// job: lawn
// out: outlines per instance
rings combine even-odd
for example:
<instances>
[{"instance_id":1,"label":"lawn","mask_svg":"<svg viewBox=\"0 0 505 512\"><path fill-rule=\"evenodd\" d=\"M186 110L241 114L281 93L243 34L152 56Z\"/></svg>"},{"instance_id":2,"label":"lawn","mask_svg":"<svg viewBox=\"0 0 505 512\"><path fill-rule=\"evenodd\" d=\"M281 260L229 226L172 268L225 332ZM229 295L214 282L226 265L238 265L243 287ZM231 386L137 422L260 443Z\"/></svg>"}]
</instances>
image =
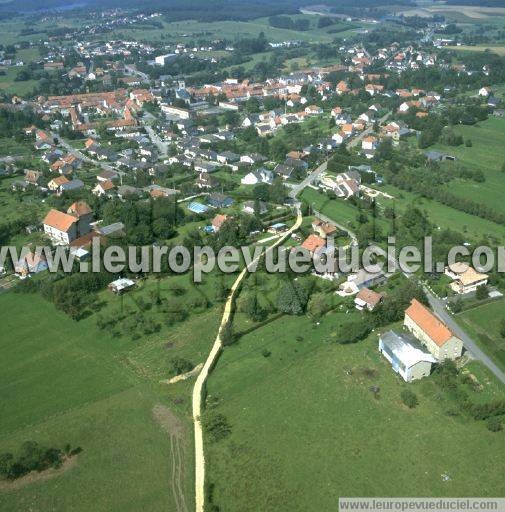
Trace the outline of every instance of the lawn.
<instances>
[{"instance_id":1,"label":"lawn","mask_svg":"<svg viewBox=\"0 0 505 512\"><path fill-rule=\"evenodd\" d=\"M377 351L377 334L355 345L339 345L332 342L334 333L346 319L345 313L330 313L317 327L304 317L283 317L241 338L238 344L225 350L208 382L209 396L214 412L223 414L230 422L232 434L226 439L210 445L207 440L208 482L214 484L213 501L223 510L255 511L260 510L293 511L334 510L339 496L490 496L503 494L505 486L500 470L505 450L502 433L497 435L487 431L484 423L446 414L451 405L430 377L409 386L399 378ZM408 387L415 392L420 402L417 408L409 410L401 403L400 392ZM371 386L380 386L379 399L370 390ZM268 358L261 355L264 348L272 353ZM505 396L501 387L497 396ZM442 475L450 475L446 482Z\"/></svg>"},{"instance_id":2,"label":"lawn","mask_svg":"<svg viewBox=\"0 0 505 512\"><path fill-rule=\"evenodd\" d=\"M221 307L214 300L216 282L213 275L198 287L191 286L187 275L164 278L160 283L160 296L170 303L179 303L190 312L188 318L169 327L164 325L164 313L154 304L142 313L161 324L161 331L135 339L121 331L118 336L97 327L95 314L78 322L73 321L38 295L27 295L10 292L0 295L2 318L0 381L3 397L0 411L0 452L11 450L15 452L24 440L34 440L49 446L62 447L67 443L84 448L73 468L51 479L30 484L17 490L0 491L0 510L109 511L114 510L137 511L141 508L151 511L176 510L171 481L173 455L170 438L153 416L153 407L162 404L174 413L182 429L182 491L190 510L193 502L193 443L190 409L191 381L169 386L158 381L171 377L170 362L174 357L182 357L196 364L203 362L216 334ZM123 299L105 291L99 294L100 315L113 319L123 309L129 316L140 311L142 302L151 304L158 288L156 280L146 280L136 290L124 295ZM192 299L204 296L212 303L205 311L191 306ZM185 291L175 298L170 290L176 285Z\"/></svg>"},{"instance_id":3,"label":"lawn","mask_svg":"<svg viewBox=\"0 0 505 512\"><path fill-rule=\"evenodd\" d=\"M483 350L505 371L505 340L500 333L500 324L503 319L505 322L505 300L492 302L468 310L456 315L456 319L472 338L478 342Z\"/></svg>"}]
</instances>

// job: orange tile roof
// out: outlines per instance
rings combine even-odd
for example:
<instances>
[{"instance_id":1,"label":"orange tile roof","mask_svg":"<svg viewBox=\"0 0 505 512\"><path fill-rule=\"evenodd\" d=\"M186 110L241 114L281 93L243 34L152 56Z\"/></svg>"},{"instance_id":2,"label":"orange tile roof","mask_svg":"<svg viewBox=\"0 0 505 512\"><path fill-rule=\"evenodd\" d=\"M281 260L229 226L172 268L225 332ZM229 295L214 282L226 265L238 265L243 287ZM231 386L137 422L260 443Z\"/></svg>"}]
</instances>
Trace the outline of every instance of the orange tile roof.
<instances>
[{"instance_id":1,"label":"orange tile roof","mask_svg":"<svg viewBox=\"0 0 505 512\"><path fill-rule=\"evenodd\" d=\"M307 239L302 243L302 247L306 249L310 252L315 252L318 248L327 246L326 245L326 241L318 235L312 234L307 237Z\"/></svg>"},{"instance_id":2,"label":"orange tile roof","mask_svg":"<svg viewBox=\"0 0 505 512\"><path fill-rule=\"evenodd\" d=\"M227 215L217 214L212 221L212 225L215 227L220 228L223 224L225 222L228 220L228 216Z\"/></svg>"},{"instance_id":3,"label":"orange tile roof","mask_svg":"<svg viewBox=\"0 0 505 512\"><path fill-rule=\"evenodd\" d=\"M69 181L66 177L67 176L61 175L63 176L59 176L51 180L52 183L57 187L70 182Z\"/></svg>"},{"instance_id":4,"label":"orange tile roof","mask_svg":"<svg viewBox=\"0 0 505 512\"><path fill-rule=\"evenodd\" d=\"M44 219L43 223L56 229L60 231L67 232L72 226L76 222L76 218L72 216L54 209L51 209L48 213Z\"/></svg>"},{"instance_id":5,"label":"orange tile roof","mask_svg":"<svg viewBox=\"0 0 505 512\"><path fill-rule=\"evenodd\" d=\"M405 312L405 315L409 317L412 321L418 325L420 329L428 335L439 347L444 345L454 335L450 329L437 317L427 308L416 299L412 299L411 304Z\"/></svg>"},{"instance_id":6,"label":"orange tile roof","mask_svg":"<svg viewBox=\"0 0 505 512\"><path fill-rule=\"evenodd\" d=\"M84 201L79 201L75 202L68 208L67 212L68 214L78 218L83 215L85 215L91 213L92 211L88 204Z\"/></svg>"}]
</instances>

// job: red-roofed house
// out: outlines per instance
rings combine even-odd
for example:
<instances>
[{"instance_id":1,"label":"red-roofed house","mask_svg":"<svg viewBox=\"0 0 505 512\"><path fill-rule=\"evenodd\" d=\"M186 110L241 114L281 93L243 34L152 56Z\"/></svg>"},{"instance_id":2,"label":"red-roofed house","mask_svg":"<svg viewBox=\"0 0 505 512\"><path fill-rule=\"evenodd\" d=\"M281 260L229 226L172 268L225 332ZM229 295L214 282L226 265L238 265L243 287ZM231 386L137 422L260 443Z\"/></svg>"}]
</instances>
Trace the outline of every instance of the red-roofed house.
<instances>
[{"instance_id":1,"label":"red-roofed house","mask_svg":"<svg viewBox=\"0 0 505 512\"><path fill-rule=\"evenodd\" d=\"M73 216L54 209L51 209L43 220L44 230L45 234L50 237L53 242L59 244L68 244L72 241L77 238L77 225L78 219Z\"/></svg>"},{"instance_id":2,"label":"red-roofed house","mask_svg":"<svg viewBox=\"0 0 505 512\"><path fill-rule=\"evenodd\" d=\"M222 226L229 218L227 215L217 214L212 221L212 225L214 232L218 232Z\"/></svg>"},{"instance_id":3,"label":"red-roofed house","mask_svg":"<svg viewBox=\"0 0 505 512\"><path fill-rule=\"evenodd\" d=\"M456 359L462 355L463 347L462 341L433 313L425 306L414 298L405 312L404 325L417 339L426 346L433 356L434 356L440 361L447 359Z\"/></svg>"},{"instance_id":4,"label":"red-roofed house","mask_svg":"<svg viewBox=\"0 0 505 512\"><path fill-rule=\"evenodd\" d=\"M310 234L302 244L301 247L309 251L311 255L315 253L317 249L326 247L326 240L323 238L315 234Z\"/></svg>"}]
</instances>

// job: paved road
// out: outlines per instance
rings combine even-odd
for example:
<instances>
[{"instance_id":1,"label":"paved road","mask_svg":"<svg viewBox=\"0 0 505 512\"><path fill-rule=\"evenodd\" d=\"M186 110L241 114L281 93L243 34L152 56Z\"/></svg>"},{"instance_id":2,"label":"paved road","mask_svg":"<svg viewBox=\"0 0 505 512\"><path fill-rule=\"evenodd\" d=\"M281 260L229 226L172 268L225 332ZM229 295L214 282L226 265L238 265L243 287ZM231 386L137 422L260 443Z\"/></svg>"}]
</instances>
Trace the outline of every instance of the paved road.
<instances>
[{"instance_id":1,"label":"paved road","mask_svg":"<svg viewBox=\"0 0 505 512\"><path fill-rule=\"evenodd\" d=\"M304 179L301 183L293 185L290 190L289 195L293 199L305 188L315 182L322 173L326 172L327 168L327 164L330 157L322 163ZM373 130L373 126L371 126L362 132L347 143L347 147L350 148L355 147L362 139L370 134ZM392 114L389 112L377 121L380 125Z\"/></svg>"},{"instance_id":2,"label":"paved road","mask_svg":"<svg viewBox=\"0 0 505 512\"><path fill-rule=\"evenodd\" d=\"M501 382L505 384L505 373L494 363L492 359L483 352L477 344L455 320L446 308L444 301L437 298L431 292L424 284L423 289L427 296L431 307L435 313L463 342L465 349L476 359L485 365ZM317 212L316 213L320 219L334 224L340 229L346 231L349 235L353 244L357 244L357 238L355 234L345 226L339 224L332 219ZM388 258L387 252L377 246L377 252L383 256L389 259L396 269L400 271L398 262L392 258ZM412 274L402 273L408 278L412 277Z\"/></svg>"},{"instance_id":3,"label":"paved road","mask_svg":"<svg viewBox=\"0 0 505 512\"><path fill-rule=\"evenodd\" d=\"M153 143L154 144L155 144L159 151L161 156L167 156L168 154L168 144L161 139L155 132L153 128L151 126L145 125L144 128Z\"/></svg>"},{"instance_id":4,"label":"paved road","mask_svg":"<svg viewBox=\"0 0 505 512\"><path fill-rule=\"evenodd\" d=\"M205 478L205 461L203 441L203 433L201 421L202 407L202 394L206 381L219 354L222 349L221 329L229 322L232 310L232 305L237 291L242 281L248 273L246 267L242 271L237 278L232 287L229 295L225 304L223 315L217 337L204 365L196 380L192 396L192 406L194 427L195 447L195 508L196 512L204 512L205 504L205 494L204 490ZM271 251L285 240L296 230L300 227L303 219L300 210L298 210L295 224L280 238L267 248L267 251ZM255 265L257 258L249 265L251 266Z\"/></svg>"},{"instance_id":5,"label":"paved road","mask_svg":"<svg viewBox=\"0 0 505 512\"><path fill-rule=\"evenodd\" d=\"M100 167L105 170L113 171L117 173L122 176L126 173L121 171L116 167L112 166L112 165L102 161L95 160L86 155L79 150L70 145L67 141L58 136L54 135L58 140L60 145L69 153L84 161L96 166Z\"/></svg>"},{"instance_id":6,"label":"paved road","mask_svg":"<svg viewBox=\"0 0 505 512\"><path fill-rule=\"evenodd\" d=\"M452 315L447 310L443 301L435 297L430 291L425 288L425 292L429 298L430 305L433 310L463 342L465 347L474 357L476 359L482 362L501 382L505 384L505 373L494 363L492 359L485 354L475 342L462 328L454 319Z\"/></svg>"}]
</instances>

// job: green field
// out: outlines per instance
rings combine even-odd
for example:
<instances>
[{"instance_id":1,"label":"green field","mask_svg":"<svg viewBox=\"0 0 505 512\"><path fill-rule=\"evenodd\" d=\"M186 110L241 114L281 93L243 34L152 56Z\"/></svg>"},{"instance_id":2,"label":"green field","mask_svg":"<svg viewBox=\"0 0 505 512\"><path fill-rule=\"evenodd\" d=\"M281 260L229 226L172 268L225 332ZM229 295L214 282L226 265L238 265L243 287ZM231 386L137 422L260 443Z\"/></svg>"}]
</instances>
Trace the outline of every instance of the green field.
<instances>
[{"instance_id":1,"label":"green field","mask_svg":"<svg viewBox=\"0 0 505 512\"><path fill-rule=\"evenodd\" d=\"M493 360L498 365L505 370L505 339L500 333L500 323L505 317L505 301L501 300L479 306L461 313L456 316L457 320L473 339L480 343L481 347Z\"/></svg>"},{"instance_id":2,"label":"green field","mask_svg":"<svg viewBox=\"0 0 505 512\"><path fill-rule=\"evenodd\" d=\"M31 483L19 489L0 489L0 510L75 511L138 511L139 507L151 511L176 510L172 485L173 447L165 426L153 418L153 407L160 405L167 407L176 415L180 431L182 457L176 467L182 471L182 490L189 510L193 505L192 432L190 406L191 381L169 386L158 382L170 377L170 361L175 357L184 357L196 365L204 360L217 331L221 308L217 304L204 311L190 305L196 297L207 296L213 301L215 281L211 278L197 288L190 286L186 275L163 279L159 293L170 302L182 304L190 313L188 319L169 328L163 324L164 314L154 305L146 314L162 324L161 331L135 340L126 335L115 337L108 331L97 329L95 314L78 322L72 320L38 295L7 293L0 295L2 317L0 379L3 395L0 417L0 452L18 450L23 441L33 440L48 446L63 447L66 443L83 448L73 467L49 480ZM144 282L138 290L125 294L123 301L106 290L99 295L100 314L110 318L119 313L121 305L130 315L140 310L140 299L149 302L158 287L155 280ZM176 299L168 291L176 283L187 291Z\"/></svg>"},{"instance_id":3,"label":"green field","mask_svg":"<svg viewBox=\"0 0 505 512\"><path fill-rule=\"evenodd\" d=\"M209 381L208 390L215 411L225 415L231 426L231 436L208 447L208 481L215 486L213 500L221 509L246 511L269 510L283 511L334 510L339 496L484 496L503 495L505 484L499 470L505 451L501 433L497 436L487 431L483 422L446 415L450 404L429 377L409 386L401 380L377 351L377 334L355 345L339 345L333 342L334 333L347 318L344 312L327 314L320 325L313 325L306 317L283 317L241 338L238 344L225 351ZM504 397L504 390L479 366L477 370L488 397ZM408 387L418 394L420 405L410 411L401 403L400 392ZM371 386L380 386L380 397L376 399L370 390ZM272 353L267 359L261 354L265 348ZM449 475L450 481L444 481L443 474Z\"/></svg>"},{"instance_id":4,"label":"green field","mask_svg":"<svg viewBox=\"0 0 505 512\"><path fill-rule=\"evenodd\" d=\"M16 81L17 76L22 67L10 67L5 70L3 75L0 75L0 91L12 94L16 94L22 96L32 92L37 82L36 80Z\"/></svg>"},{"instance_id":5,"label":"green field","mask_svg":"<svg viewBox=\"0 0 505 512\"><path fill-rule=\"evenodd\" d=\"M306 31L301 31L271 27L266 17L248 21L229 21L201 22L193 20L188 20L173 22L164 22L164 30L147 28L122 30L116 32L132 36L137 39L152 40L159 40L161 33L168 40L174 42L180 42L182 38L209 37L241 38L256 37L263 31L270 41L279 42L290 40L299 40L309 42L330 42L336 37L346 37L350 34L345 31L347 24L352 31L359 25L341 22L322 29L317 28L317 17L306 15L289 16L294 19L299 18L309 19L312 27ZM342 29L342 32L334 33L328 33L328 31L336 28Z\"/></svg>"},{"instance_id":6,"label":"green field","mask_svg":"<svg viewBox=\"0 0 505 512\"><path fill-rule=\"evenodd\" d=\"M503 143L505 136L505 119L499 118L491 118L474 126L458 126L454 128L455 132L472 141L472 147L461 146L455 147L444 146L439 143L432 148L456 156L459 163L471 170L476 169L482 170L486 178L485 183L475 183L468 181L454 181L449 185L451 192L474 201L484 203L498 211L505 212L505 206L502 195L505 191L505 173L501 171L505 161L505 147Z\"/></svg>"},{"instance_id":7,"label":"green field","mask_svg":"<svg viewBox=\"0 0 505 512\"><path fill-rule=\"evenodd\" d=\"M463 45L459 46L448 46L447 48L452 50L464 52L479 52L490 51L497 54L502 56L505 55L505 46L501 45L495 45L491 44L489 45L483 45L467 46Z\"/></svg>"}]
</instances>

